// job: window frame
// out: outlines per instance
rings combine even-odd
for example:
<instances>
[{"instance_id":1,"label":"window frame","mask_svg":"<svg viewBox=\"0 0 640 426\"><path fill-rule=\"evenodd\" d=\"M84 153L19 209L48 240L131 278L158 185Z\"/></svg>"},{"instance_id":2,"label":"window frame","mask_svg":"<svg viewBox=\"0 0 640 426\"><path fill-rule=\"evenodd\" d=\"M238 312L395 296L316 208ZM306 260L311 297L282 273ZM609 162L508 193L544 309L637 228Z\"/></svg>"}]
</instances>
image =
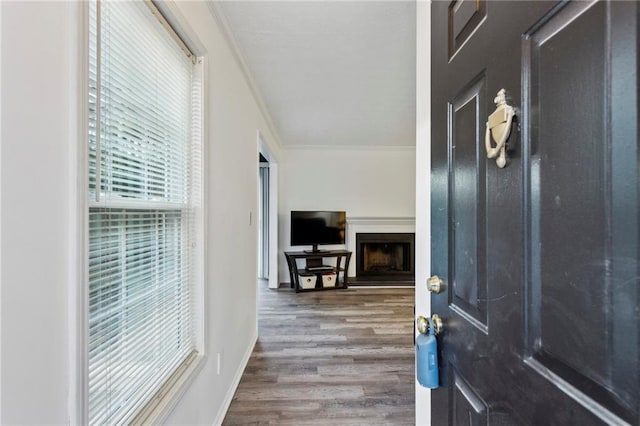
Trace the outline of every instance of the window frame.
<instances>
[{"instance_id":1,"label":"window frame","mask_svg":"<svg viewBox=\"0 0 640 426\"><path fill-rule=\"evenodd\" d=\"M88 328L89 309L88 305L89 259L89 214L90 204L88 187L89 177L89 47L90 7L88 2L80 2L76 4L79 19L77 28L71 28L71 40L78 40L76 58L71 58L70 77L76 83L72 105L76 112L69 124L71 129L75 128L76 149L71 155L76 168L71 170L70 189L74 196L70 207L69 226L71 235L69 247L71 253L69 265L70 286L68 299L70 308L68 317L69 341L69 419L71 424L88 424ZM199 143L200 147L199 181L200 187L198 205L194 210L195 241L197 248L194 258L194 281L192 291L192 305L194 345L196 354L179 366L151 400L133 419L132 424L161 423L169 415L181 396L195 379L203 367L206 359L206 311L205 307L206 293L205 279L206 275L206 212L207 152L205 116L206 112L207 72L208 68L206 50L188 23L172 3L157 3L145 0L154 5L173 32L172 36L188 41L189 48L193 52L200 79Z\"/></svg>"}]
</instances>

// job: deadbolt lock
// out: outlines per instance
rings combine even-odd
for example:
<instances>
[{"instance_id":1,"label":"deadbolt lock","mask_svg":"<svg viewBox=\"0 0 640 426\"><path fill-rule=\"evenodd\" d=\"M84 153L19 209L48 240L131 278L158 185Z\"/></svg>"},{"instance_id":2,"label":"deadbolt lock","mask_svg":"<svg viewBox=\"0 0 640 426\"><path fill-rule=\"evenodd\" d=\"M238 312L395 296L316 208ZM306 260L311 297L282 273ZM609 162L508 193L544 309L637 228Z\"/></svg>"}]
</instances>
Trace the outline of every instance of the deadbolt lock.
<instances>
[{"instance_id":1,"label":"deadbolt lock","mask_svg":"<svg viewBox=\"0 0 640 426\"><path fill-rule=\"evenodd\" d=\"M428 280L427 283L427 287L428 291L432 293L437 294L441 293L445 288L446 286L443 280L436 275L432 275Z\"/></svg>"}]
</instances>

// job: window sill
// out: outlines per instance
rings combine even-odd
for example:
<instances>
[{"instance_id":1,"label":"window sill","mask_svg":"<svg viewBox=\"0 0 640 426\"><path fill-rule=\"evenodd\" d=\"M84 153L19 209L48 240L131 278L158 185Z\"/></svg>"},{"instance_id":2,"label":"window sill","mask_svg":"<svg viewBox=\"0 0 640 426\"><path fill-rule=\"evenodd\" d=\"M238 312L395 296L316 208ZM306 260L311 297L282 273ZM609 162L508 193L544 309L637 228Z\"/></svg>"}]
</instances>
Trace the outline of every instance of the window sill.
<instances>
[{"instance_id":1,"label":"window sill","mask_svg":"<svg viewBox=\"0 0 640 426\"><path fill-rule=\"evenodd\" d=\"M204 365L206 356L193 352L170 378L159 392L133 420L130 424L135 425L162 424L166 419L195 378Z\"/></svg>"}]
</instances>

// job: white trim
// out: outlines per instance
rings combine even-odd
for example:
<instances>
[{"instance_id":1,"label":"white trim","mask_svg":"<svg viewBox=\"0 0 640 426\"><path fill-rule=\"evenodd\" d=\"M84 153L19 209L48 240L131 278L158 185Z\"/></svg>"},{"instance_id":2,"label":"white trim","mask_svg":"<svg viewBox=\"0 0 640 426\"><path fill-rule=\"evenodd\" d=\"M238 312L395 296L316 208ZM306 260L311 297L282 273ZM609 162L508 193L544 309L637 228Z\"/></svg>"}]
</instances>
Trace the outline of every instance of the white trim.
<instances>
[{"instance_id":1,"label":"white trim","mask_svg":"<svg viewBox=\"0 0 640 426\"><path fill-rule=\"evenodd\" d=\"M177 374L174 382L169 384L167 391L156 404L146 413L144 409L131 423L131 425L150 425L163 424L197 376L205 364L206 357L198 354L185 366L185 370Z\"/></svg>"},{"instance_id":2,"label":"white trim","mask_svg":"<svg viewBox=\"0 0 640 426\"><path fill-rule=\"evenodd\" d=\"M100 208L123 209L129 209L133 208L149 210L181 210L188 207L188 205L183 203L173 203L161 201L130 199L114 194L108 197L103 194L99 197L100 201L89 200L89 208Z\"/></svg>"},{"instance_id":3,"label":"white trim","mask_svg":"<svg viewBox=\"0 0 640 426\"><path fill-rule=\"evenodd\" d=\"M196 210L195 222L202 232L198 233L198 242L201 247L196 259L196 274L194 290L194 322L195 348L201 356L205 357L209 354L206 349L208 345L207 332L207 311L206 307L208 267L207 257L208 247L208 230L207 226L208 208L208 176L209 166L208 157L209 135L207 126L208 96L206 97L208 77L208 55L198 57L196 66L201 66L201 125L200 170L201 174L200 191L200 208Z\"/></svg>"},{"instance_id":4,"label":"white trim","mask_svg":"<svg viewBox=\"0 0 640 426\"><path fill-rule=\"evenodd\" d=\"M145 3L149 8L153 14L159 21L162 25L168 32L172 38L179 46L187 56L191 60L194 65L197 61L197 57L191 50L170 23L168 22L163 13L152 0L145 0Z\"/></svg>"},{"instance_id":5,"label":"white trim","mask_svg":"<svg viewBox=\"0 0 640 426\"><path fill-rule=\"evenodd\" d=\"M270 175L269 186L269 272L268 288L277 289L279 285L278 238L278 202L279 196L278 192L279 182L279 168L277 163L270 163L269 170Z\"/></svg>"},{"instance_id":6,"label":"white trim","mask_svg":"<svg viewBox=\"0 0 640 426\"><path fill-rule=\"evenodd\" d=\"M407 227L411 227L415 226L415 218L411 217L347 217L347 225L356 227L361 226L374 227L378 226ZM414 231L406 231L410 233Z\"/></svg>"},{"instance_id":7,"label":"white trim","mask_svg":"<svg viewBox=\"0 0 640 426\"><path fill-rule=\"evenodd\" d=\"M87 321L86 290L85 285L88 281L86 240L88 233L88 193L87 189L88 175L88 86L89 6L88 2L78 2L76 6L78 25L75 30L70 31L70 43L77 43L77 56L70 61L69 71L70 81L76 81L78 85L70 87L78 92L70 94L71 106L77 110L69 115L70 119L69 127L70 135L74 134L73 129L77 129L75 140L71 140L70 153L71 159L70 164L76 167L69 167L70 201L68 221L69 233L69 272L68 315L69 347L68 358L69 384L68 407L70 424L87 424L87 394Z\"/></svg>"},{"instance_id":8,"label":"white trim","mask_svg":"<svg viewBox=\"0 0 640 426\"><path fill-rule=\"evenodd\" d=\"M229 46L232 53L246 80L247 84L260 111L265 120L268 127L276 143L280 149L284 146L261 93L246 62L228 21L220 3L223 2L213 1L205 2L212 16L221 29L221 31Z\"/></svg>"},{"instance_id":9,"label":"white trim","mask_svg":"<svg viewBox=\"0 0 640 426\"><path fill-rule=\"evenodd\" d=\"M246 351L236 371L233 379L227 391L227 393L214 420L213 425L221 425L231 404L233 397L235 393L252 354L258 339L257 330L256 330Z\"/></svg>"},{"instance_id":10,"label":"white trim","mask_svg":"<svg viewBox=\"0 0 640 426\"><path fill-rule=\"evenodd\" d=\"M416 255L415 270L415 315L430 316L430 297L425 286L426 281L430 274L430 263L431 255L430 242L431 238L430 197L431 141L431 37L430 32L431 10L431 0L418 0L416 7L416 106L416 228L415 251ZM425 425L431 425L431 405L430 390L420 386L416 379L415 387L416 424Z\"/></svg>"},{"instance_id":11,"label":"white trim","mask_svg":"<svg viewBox=\"0 0 640 426\"><path fill-rule=\"evenodd\" d=\"M278 288L278 185L278 158L263 136L259 129L258 131L258 152L264 156L269 163L269 222L267 225L269 228L269 259L267 259L269 272L269 288Z\"/></svg>"},{"instance_id":12,"label":"white trim","mask_svg":"<svg viewBox=\"0 0 640 426\"><path fill-rule=\"evenodd\" d=\"M152 0L153 4L160 12L176 34L180 37L189 50L198 58L206 56L207 50L204 45L195 32L191 30L191 27L189 22L179 10L174 1L160 1Z\"/></svg>"},{"instance_id":13,"label":"white trim","mask_svg":"<svg viewBox=\"0 0 640 426\"><path fill-rule=\"evenodd\" d=\"M1 269L2 259L1 244L2 240L1 236L2 210L2 204L1 189L0 191L0 423L2 423L2 382L1 378L3 377L2 372L2 339L1 334L2 326L2 317L1 313L2 299L2 276ZM0 188L2 187L1 182L1 169L2 133L2 86L0 83ZM2 48L1 50L2 42L2 4L0 4L0 81L2 81L1 74L2 76Z\"/></svg>"},{"instance_id":14,"label":"white trim","mask_svg":"<svg viewBox=\"0 0 640 426\"><path fill-rule=\"evenodd\" d=\"M279 196L278 191L279 185L278 162L278 157L260 131L258 129L258 140L259 152L269 161L269 222L268 226L269 240L269 251L268 268L269 272L268 287L273 289L277 289L279 284L278 273L278 204Z\"/></svg>"},{"instance_id":15,"label":"white trim","mask_svg":"<svg viewBox=\"0 0 640 426\"><path fill-rule=\"evenodd\" d=\"M383 145L379 146L373 145L329 145L290 145L286 146L286 150L304 150L313 151L318 150L325 151L329 150L350 151L391 151L408 152L406 151L414 152L416 148L415 145L400 145L396 146L388 145Z\"/></svg>"},{"instance_id":16,"label":"white trim","mask_svg":"<svg viewBox=\"0 0 640 426\"><path fill-rule=\"evenodd\" d=\"M260 153L266 158L269 163L278 163L283 154L281 147L276 144L271 143L270 139L264 137L262 130L258 130L258 138L262 145L260 147Z\"/></svg>"},{"instance_id":17,"label":"white trim","mask_svg":"<svg viewBox=\"0 0 640 426\"><path fill-rule=\"evenodd\" d=\"M356 233L415 233L415 219L407 217L347 217L346 240L346 249L355 254L356 248ZM347 273L348 277L356 277L356 262L352 257Z\"/></svg>"}]
</instances>

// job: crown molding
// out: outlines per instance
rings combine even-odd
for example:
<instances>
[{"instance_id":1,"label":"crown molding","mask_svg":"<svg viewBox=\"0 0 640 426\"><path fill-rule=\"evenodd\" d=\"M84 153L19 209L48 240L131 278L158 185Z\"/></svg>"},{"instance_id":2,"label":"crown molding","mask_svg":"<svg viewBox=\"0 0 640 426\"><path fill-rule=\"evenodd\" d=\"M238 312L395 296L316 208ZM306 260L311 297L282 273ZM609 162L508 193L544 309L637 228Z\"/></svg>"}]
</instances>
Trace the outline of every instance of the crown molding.
<instances>
[{"instance_id":1,"label":"crown molding","mask_svg":"<svg viewBox=\"0 0 640 426\"><path fill-rule=\"evenodd\" d=\"M208 1L206 3L211 15L219 26L223 35L229 46L233 56L241 70L254 99L260 111L264 117L268 127L279 149L284 149L284 145L266 105L259 89L251 72L248 67L238 43L224 12L221 7L220 1Z\"/></svg>"}]
</instances>

